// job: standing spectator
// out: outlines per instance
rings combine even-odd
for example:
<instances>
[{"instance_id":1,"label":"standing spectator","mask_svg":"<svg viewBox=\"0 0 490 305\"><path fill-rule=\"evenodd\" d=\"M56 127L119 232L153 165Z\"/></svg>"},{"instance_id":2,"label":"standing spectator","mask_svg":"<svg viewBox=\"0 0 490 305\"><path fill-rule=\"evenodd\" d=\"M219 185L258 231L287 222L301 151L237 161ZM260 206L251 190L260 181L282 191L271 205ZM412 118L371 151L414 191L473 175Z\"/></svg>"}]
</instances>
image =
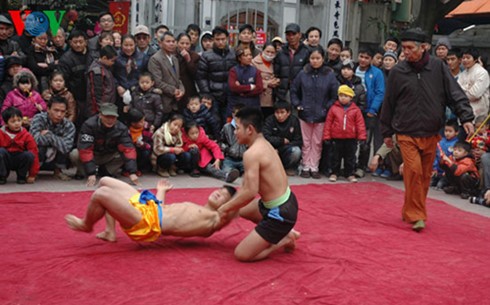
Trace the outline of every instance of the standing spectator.
<instances>
[{"instance_id":1,"label":"standing spectator","mask_svg":"<svg viewBox=\"0 0 490 305\"><path fill-rule=\"evenodd\" d=\"M163 121L167 120L171 112L177 112L179 108L179 103L186 103L182 99L185 93L185 89L181 80L180 79L180 66L178 61L174 54L176 50L176 42L173 34L169 32L165 32L160 42L160 51L150 58L148 66L149 72L153 75L155 82L155 87L162 91L162 98L164 118Z\"/></svg>"},{"instance_id":2,"label":"standing spectator","mask_svg":"<svg viewBox=\"0 0 490 305\"><path fill-rule=\"evenodd\" d=\"M393 147L392 135L396 134L398 143L404 160L404 167L403 174L405 189L405 197L402 215L404 221L413 224L412 229L418 231L424 229L427 218L426 205L426 199L431 177L432 167L436 152L436 146L440 138L439 133L445 121L445 105L451 106L461 121L467 133L472 134L474 129L472 122L474 116L467 97L451 75L446 65L441 61L429 56L428 35L419 29L409 29L401 35L403 53L405 53L406 60L399 63L391 70L387 85L387 93L384 99L381 117L382 134L388 147Z\"/></svg>"},{"instance_id":3,"label":"standing spectator","mask_svg":"<svg viewBox=\"0 0 490 305\"><path fill-rule=\"evenodd\" d=\"M479 51L473 48L463 51L462 56L462 63L465 69L459 77L457 81L462 88L469 100L472 107L475 117L488 115L489 109L489 90L490 80L488 72L478 63L478 59L480 56Z\"/></svg>"},{"instance_id":4,"label":"standing spectator","mask_svg":"<svg viewBox=\"0 0 490 305\"><path fill-rule=\"evenodd\" d=\"M14 87L16 88L8 93L5 99L1 109L2 112L10 107L15 107L21 110L23 122L22 123L24 128L28 129L35 114L39 112L46 111L46 104L39 93L33 88L37 87L37 81L34 75L28 69L24 69L14 76Z\"/></svg>"},{"instance_id":5,"label":"standing spectator","mask_svg":"<svg viewBox=\"0 0 490 305\"><path fill-rule=\"evenodd\" d=\"M63 181L70 180L70 177L64 174L62 170L67 168L67 163L70 152L74 146L75 136L75 125L65 117L67 109L67 100L60 96L54 96L49 100L47 112L40 113L34 116L31 126L30 131L36 141L38 148L41 170L54 170L54 176Z\"/></svg>"},{"instance_id":6,"label":"standing spectator","mask_svg":"<svg viewBox=\"0 0 490 305\"><path fill-rule=\"evenodd\" d=\"M310 53L308 49L301 41L301 34L300 25L293 23L287 25L285 30L287 43L277 54L274 61L274 75L280 79L279 86L275 88L276 99L289 101L290 99L288 95L292 82L298 74L308 62L309 54Z\"/></svg>"},{"instance_id":7,"label":"standing spectator","mask_svg":"<svg viewBox=\"0 0 490 305\"><path fill-rule=\"evenodd\" d=\"M66 33L62 27L59 27L57 33L52 39L55 48L56 48L58 55L58 57L60 57L69 49L69 45L66 42Z\"/></svg>"},{"instance_id":8,"label":"standing spectator","mask_svg":"<svg viewBox=\"0 0 490 305\"><path fill-rule=\"evenodd\" d=\"M236 63L235 52L229 47L228 42L229 32L222 27L218 26L213 29L213 46L212 50L207 51L202 54L198 65L197 78L197 83L201 94L211 94L214 99L213 112L220 115L222 123L226 122L227 108L228 103L227 98L229 91L228 82L230 69L237 64Z\"/></svg>"},{"instance_id":9,"label":"standing spectator","mask_svg":"<svg viewBox=\"0 0 490 305\"><path fill-rule=\"evenodd\" d=\"M202 50L197 53L201 56L205 51L212 50L214 44L212 32L208 31L204 31L206 32L203 32L200 38L200 49Z\"/></svg>"},{"instance_id":10,"label":"standing spectator","mask_svg":"<svg viewBox=\"0 0 490 305\"><path fill-rule=\"evenodd\" d=\"M67 107L65 113L65 117L71 122L75 123L77 115L77 106L73 96L70 92L65 85L65 81L63 73L61 71L55 70L51 75L49 81L49 88L42 92L42 97L48 104L51 99L56 96L61 97L67 101Z\"/></svg>"},{"instance_id":11,"label":"standing spectator","mask_svg":"<svg viewBox=\"0 0 490 305\"><path fill-rule=\"evenodd\" d=\"M196 52L200 51L199 40L201 34L201 30L199 26L196 24L189 24L186 29L185 33L190 37L190 45L189 49L192 51Z\"/></svg>"},{"instance_id":12,"label":"standing spectator","mask_svg":"<svg viewBox=\"0 0 490 305\"><path fill-rule=\"evenodd\" d=\"M343 64L346 60L348 60L352 61L353 57L353 53L351 48L347 47L344 46L341 51L340 54L340 59Z\"/></svg>"},{"instance_id":13,"label":"standing spectator","mask_svg":"<svg viewBox=\"0 0 490 305\"><path fill-rule=\"evenodd\" d=\"M9 36L9 31L13 29L13 25L11 21L6 17L0 13L0 54L2 54L4 58L8 58L8 57L13 55L18 56L24 60L25 55L16 41L12 40Z\"/></svg>"},{"instance_id":14,"label":"standing spectator","mask_svg":"<svg viewBox=\"0 0 490 305\"><path fill-rule=\"evenodd\" d=\"M322 138L325 120L329 109L335 100L337 94L338 84L334 72L328 67L324 65L324 51L321 49L315 49L310 53L309 62L295 79L291 87L291 103L298 111L303 140L302 153L301 177L308 178L320 179L319 165L322 149Z\"/></svg>"},{"instance_id":15,"label":"standing spectator","mask_svg":"<svg viewBox=\"0 0 490 305\"><path fill-rule=\"evenodd\" d=\"M354 62L350 60L345 60L342 65L341 72L337 78L340 85L346 85L350 87L354 92L353 102L359 107L362 112L365 108L366 102L366 93L362 81L359 77L355 75L354 68Z\"/></svg>"},{"instance_id":16,"label":"standing spectator","mask_svg":"<svg viewBox=\"0 0 490 305\"><path fill-rule=\"evenodd\" d=\"M191 50L191 39L189 35L185 33L182 33L177 36L177 57L179 61L180 73L180 78L183 84L185 90L185 94L182 101L187 101L189 97L194 96L198 94L195 81L198 65L200 57L195 51Z\"/></svg>"},{"instance_id":17,"label":"standing spectator","mask_svg":"<svg viewBox=\"0 0 490 305\"><path fill-rule=\"evenodd\" d=\"M38 81L39 87L35 89L41 92L49 88L49 77L54 70L58 64L59 57L56 49L54 46L50 46L48 34L46 32L37 36L32 39L32 45L28 49L26 53L27 55L27 67L33 72L36 77Z\"/></svg>"},{"instance_id":18,"label":"standing spectator","mask_svg":"<svg viewBox=\"0 0 490 305\"><path fill-rule=\"evenodd\" d=\"M260 50L256 47L253 41L253 35L255 34L255 30L252 25L248 24L244 24L239 27L238 43L235 49L235 51L239 49L240 48L244 49L248 49L251 51L252 57L255 57L260 54Z\"/></svg>"},{"instance_id":19,"label":"standing spectator","mask_svg":"<svg viewBox=\"0 0 490 305\"><path fill-rule=\"evenodd\" d=\"M136 51L136 43L134 37L130 35L124 35L122 39L122 46L113 67L114 75L117 82L117 95L122 98L124 105L128 105L131 101L131 89L138 86L139 77L142 72L147 70L147 68L149 57L143 53L138 55Z\"/></svg>"},{"instance_id":20,"label":"standing spectator","mask_svg":"<svg viewBox=\"0 0 490 305\"><path fill-rule=\"evenodd\" d=\"M359 77L360 77L366 90L366 106L364 109L363 113L366 125L367 136L367 140L364 144L360 145L360 148L356 172L356 176L363 177L368 168L368 163L371 151L372 144L376 152L382 144L383 140L380 131L378 116L385 93L385 82L382 71L371 64L373 56L373 51L369 49L359 49L358 59L359 63L355 73Z\"/></svg>"},{"instance_id":21,"label":"standing spectator","mask_svg":"<svg viewBox=\"0 0 490 305\"><path fill-rule=\"evenodd\" d=\"M165 25L159 25L155 28L154 32L154 36L150 43L150 46L157 51L160 50L160 41L163 36L164 33L169 31L169 28Z\"/></svg>"},{"instance_id":22,"label":"standing spectator","mask_svg":"<svg viewBox=\"0 0 490 305\"><path fill-rule=\"evenodd\" d=\"M451 73L457 81L459 77L463 70L461 65L462 61L462 57L460 49L456 48L451 48L448 52L446 59L449 68Z\"/></svg>"},{"instance_id":23,"label":"standing spectator","mask_svg":"<svg viewBox=\"0 0 490 305\"><path fill-rule=\"evenodd\" d=\"M309 28L308 29L305 34L306 35L306 39L305 44L309 49L310 51L318 47L322 48L321 44L320 46L320 42L322 35L322 31L318 28L313 26Z\"/></svg>"},{"instance_id":24,"label":"standing spectator","mask_svg":"<svg viewBox=\"0 0 490 305\"><path fill-rule=\"evenodd\" d=\"M390 36L385 41L383 48L385 51L385 52L389 50L393 52L398 52L399 47L400 45L400 41L396 37Z\"/></svg>"},{"instance_id":25,"label":"standing spectator","mask_svg":"<svg viewBox=\"0 0 490 305\"><path fill-rule=\"evenodd\" d=\"M139 56L143 57L145 56L149 58L157 52L158 51L151 46L150 45L151 37L150 32L147 26L143 25L137 25L134 32L134 37L136 41L137 48L136 51Z\"/></svg>"},{"instance_id":26,"label":"standing spectator","mask_svg":"<svg viewBox=\"0 0 490 305\"><path fill-rule=\"evenodd\" d=\"M280 52L281 51L284 44L283 39L281 37L277 36L271 40L272 45L276 48L276 52Z\"/></svg>"},{"instance_id":27,"label":"standing spectator","mask_svg":"<svg viewBox=\"0 0 490 305\"><path fill-rule=\"evenodd\" d=\"M358 181L354 175L355 165L356 161L355 154L357 150L357 141L365 141L366 137L366 132L362 113L352 100L355 94L353 90L348 85L341 85L338 90L338 99L331 108L328 113L323 132L323 140L334 142L334 154L333 171L328 180L335 183L341 171L341 164L343 159L344 167L343 174L349 181L354 183Z\"/></svg>"},{"instance_id":28,"label":"standing spectator","mask_svg":"<svg viewBox=\"0 0 490 305\"><path fill-rule=\"evenodd\" d=\"M252 54L249 48L244 49L238 48L236 51L236 57L238 64L230 69L228 81L228 85L230 89L230 95L228 99L228 106L226 114L227 117L231 117L232 108L235 104L239 103L243 104L247 107L260 108L260 95L263 90L263 83L260 71L252 65Z\"/></svg>"},{"instance_id":29,"label":"standing spectator","mask_svg":"<svg viewBox=\"0 0 490 305\"><path fill-rule=\"evenodd\" d=\"M78 149L73 151L70 155L72 162L78 166L78 174L87 175L87 186L94 186L96 183L97 173L100 177L105 176L116 176L119 170L124 166L124 169L130 173L129 177L133 184L139 185L137 174L136 151L131 139L128 129L122 122L118 121L117 105L109 103L103 103L100 108L100 113L91 117L82 125L78 139ZM83 167L84 168L80 168L80 162Z\"/></svg>"},{"instance_id":30,"label":"standing spectator","mask_svg":"<svg viewBox=\"0 0 490 305\"><path fill-rule=\"evenodd\" d=\"M5 184L9 175L10 170L16 170L18 184L34 183L36 176L39 171L38 149L35 141L31 134L22 126L22 114L18 108L10 107L2 111L2 118L5 123L0 129L0 184Z\"/></svg>"},{"instance_id":31,"label":"standing spectator","mask_svg":"<svg viewBox=\"0 0 490 305\"><path fill-rule=\"evenodd\" d=\"M446 63L447 59L448 52L451 48L451 45L448 38L446 37L442 37L438 39L438 40L435 47L435 55Z\"/></svg>"},{"instance_id":32,"label":"standing spectator","mask_svg":"<svg viewBox=\"0 0 490 305\"><path fill-rule=\"evenodd\" d=\"M260 104L264 118L266 118L274 112L273 107L274 103L273 94L273 89L279 85L280 79L275 77L274 72L273 62L277 52L274 46L270 43L266 43L263 48L262 53L257 56L252 60L252 64L260 73L262 79L263 85L263 91L260 95Z\"/></svg>"},{"instance_id":33,"label":"standing spectator","mask_svg":"<svg viewBox=\"0 0 490 305\"><path fill-rule=\"evenodd\" d=\"M383 56L382 70L384 74L384 79L386 84L386 82L390 71L396 64L398 60L398 56L396 52L390 51L386 51Z\"/></svg>"},{"instance_id":34,"label":"standing spectator","mask_svg":"<svg viewBox=\"0 0 490 305\"><path fill-rule=\"evenodd\" d=\"M336 75L336 76L340 74L341 66L342 66L342 62L340 58L340 54L343 47L343 44L341 40L337 38L333 38L328 41L327 46L327 50L328 60L326 61L326 65L331 68L332 68Z\"/></svg>"},{"instance_id":35,"label":"standing spectator","mask_svg":"<svg viewBox=\"0 0 490 305\"><path fill-rule=\"evenodd\" d=\"M99 112L100 105L106 103L115 104L116 100L116 86L114 77L110 69L114 64L117 58L117 51L111 46L106 46L100 50L101 57L93 62L90 66L87 72L88 77L87 92L88 105L80 110L80 111L84 117L93 115Z\"/></svg>"},{"instance_id":36,"label":"standing spectator","mask_svg":"<svg viewBox=\"0 0 490 305\"><path fill-rule=\"evenodd\" d=\"M114 16L109 12L104 12L99 15L98 21L102 31L100 34L93 37L88 41L88 46L89 50L95 53L96 52L98 48L97 47L99 39L99 36L103 33L108 33L112 35L113 29L115 25L114 20Z\"/></svg>"},{"instance_id":37,"label":"standing spectator","mask_svg":"<svg viewBox=\"0 0 490 305\"><path fill-rule=\"evenodd\" d=\"M63 72L68 89L73 95L77 104L78 114L76 124L78 129L84 121L89 117L86 113L82 113L81 109L87 109L87 78L86 73L88 66L87 64L90 60L90 53L87 47L87 42L85 34L82 32L74 29L70 34L69 39L70 49L62 55L59 61L59 69Z\"/></svg>"},{"instance_id":38,"label":"standing spectator","mask_svg":"<svg viewBox=\"0 0 490 305\"><path fill-rule=\"evenodd\" d=\"M382 48L377 48L374 53L374 55L371 62L372 66L382 69L383 63L383 57L385 53L384 49Z\"/></svg>"},{"instance_id":39,"label":"standing spectator","mask_svg":"<svg viewBox=\"0 0 490 305\"><path fill-rule=\"evenodd\" d=\"M292 112L291 104L285 101L279 101L274 104L274 114L266 118L263 129L264 136L277 151L288 176L295 176L298 170L298 166L301 158L301 148L303 144L299 120Z\"/></svg>"}]
</instances>

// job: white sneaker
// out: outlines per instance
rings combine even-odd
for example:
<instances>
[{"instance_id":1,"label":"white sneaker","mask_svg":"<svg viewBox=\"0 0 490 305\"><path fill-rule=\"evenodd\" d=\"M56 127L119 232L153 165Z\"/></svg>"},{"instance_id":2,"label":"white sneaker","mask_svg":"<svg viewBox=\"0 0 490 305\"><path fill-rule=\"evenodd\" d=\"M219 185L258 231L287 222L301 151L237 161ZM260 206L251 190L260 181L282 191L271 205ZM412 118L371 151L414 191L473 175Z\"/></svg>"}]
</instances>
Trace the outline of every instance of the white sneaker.
<instances>
[{"instance_id":1,"label":"white sneaker","mask_svg":"<svg viewBox=\"0 0 490 305\"><path fill-rule=\"evenodd\" d=\"M329 181L332 182L336 182L337 180L337 176L333 174L331 176L330 174Z\"/></svg>"},{"instance_id":2,"label":"white sneaker","mask_svg":"<svg viewBox=\"0 0 490 305\"><path fill-rule=\"evenodd\" d=\"M346 179L350 182L353 183L357 183L358 181L358 179L354 176L350 176Z\"/></svg>"}]
</instances>

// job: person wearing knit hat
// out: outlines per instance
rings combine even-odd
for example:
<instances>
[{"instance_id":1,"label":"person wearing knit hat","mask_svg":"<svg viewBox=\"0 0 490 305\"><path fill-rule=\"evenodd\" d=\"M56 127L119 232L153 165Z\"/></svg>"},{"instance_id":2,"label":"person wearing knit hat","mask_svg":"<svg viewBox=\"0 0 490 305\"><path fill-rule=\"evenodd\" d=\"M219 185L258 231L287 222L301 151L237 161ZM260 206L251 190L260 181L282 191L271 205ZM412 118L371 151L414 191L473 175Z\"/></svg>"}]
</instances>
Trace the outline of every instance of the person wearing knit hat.
<instances>
[{"instance_id":1,"label":"person wearing knit hat","mask_svg":"<svg viewBox=\"0 0 490 305\"><path fill-rule=\"evenodd\" d=\"M365 141L367 137L363 115L360 109L352 100L355 95L354 91L347 85L340 85L338 91L338 99L333 105L329 111L324 125L323 140L327 141L326 145L336 143L333 146L332 174L328 177L330 182L336 182L341 170L342 159L343 159L344 167L343 173L349 182L354 183L358 181L354 174L356 163L356 154L358 141Z\"/></svg>"},{"instance_id":2,"label":"person wearing knit hat","mask_svg":"<svg viewBox=\"0 0 490 305\"><path fill-rule=\"evenodd\" d=\"M387 79L388 73L395 65L396 64L398 60L398 56L396 52L389 50L385 52L383 58L383 64L382 69L385 74L385 80Z\"/></svg>"},{"instance_id":3,"label":"person wearing knit hat","mask_svg":"<svg viewBox=\"0 0 490 305\"><path fill-rule=\"evenodd\" d=\"M437 41L435 49L435 55L439 58L445 61L446 61L447 55L450 48L451 50L451 45L448 38L446 37L442 37Z\"/></svg>"},{"instance_id":4,"label":"person wearing knit hat","mask_svg":"<svg viewBox=\"0 0 490 305\"><path fill-rule=\"evenodd\" d=\"M341 94L349 96L351 98L353 98L355 95L354 91L348 86L346 85L340 85L338 91L338 95L340 96Z\"/></svg>"}]
</instances>

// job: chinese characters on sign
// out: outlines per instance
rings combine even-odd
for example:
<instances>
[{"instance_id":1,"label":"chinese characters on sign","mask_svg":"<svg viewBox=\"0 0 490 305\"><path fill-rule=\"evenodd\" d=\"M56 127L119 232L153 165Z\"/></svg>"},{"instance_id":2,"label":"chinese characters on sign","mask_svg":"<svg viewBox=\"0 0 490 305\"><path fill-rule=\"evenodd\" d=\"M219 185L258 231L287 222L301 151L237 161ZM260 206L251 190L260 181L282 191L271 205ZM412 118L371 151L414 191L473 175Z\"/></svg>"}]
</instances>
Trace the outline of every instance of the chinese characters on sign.
<instances>
[{"instance_id":1,"label":"chinese characters on sign","mask_svg":"<svg viewBox=\"0 0 490 305\"><path fill-rule=\"evenodd\" d=\"M343 34L344 26L343 22L345 18L344 17L346 6L346 0L335 0L333 1L329 1L330 5L330 11L329 24L328 26L329 32L327 37L337 37L343 40Z\"/></svg>"}]
</instances>

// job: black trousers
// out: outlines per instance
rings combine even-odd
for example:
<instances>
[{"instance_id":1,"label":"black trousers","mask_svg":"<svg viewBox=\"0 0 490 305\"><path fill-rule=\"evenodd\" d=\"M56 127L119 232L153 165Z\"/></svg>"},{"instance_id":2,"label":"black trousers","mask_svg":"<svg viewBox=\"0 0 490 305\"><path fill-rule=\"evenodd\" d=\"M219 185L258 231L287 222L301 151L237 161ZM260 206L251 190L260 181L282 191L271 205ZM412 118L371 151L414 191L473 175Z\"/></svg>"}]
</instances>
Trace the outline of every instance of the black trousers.
<instances>
[{"instance_id":1,"label":"black trousers","mask_svg":"<svg viewBox=\"0 0 490 305\"><path fill-rule=\"evenodd\" d=\"M355 168L356 164L356 160L357 140L355 139L333 139L333 152L334 150L333 159L333 174L338 176L341 171L341 165L342 159L344 162L344 176L347 177L354 175Z\"/></svg>"},{"instance_id":2,"label":"black trousers","mask_svg":"<svg viewBox=\"0 0 490 305\"><path fill-rule=\"evenodd\" d=\"M28 151L12 153L7 151L5 148L0 148L0 177L4 177L6 178L9 176L10 170L15 170L17 174L17 180L25 180L28 172L34 160L34 155Z\"/></svg>"}]
</instances>

